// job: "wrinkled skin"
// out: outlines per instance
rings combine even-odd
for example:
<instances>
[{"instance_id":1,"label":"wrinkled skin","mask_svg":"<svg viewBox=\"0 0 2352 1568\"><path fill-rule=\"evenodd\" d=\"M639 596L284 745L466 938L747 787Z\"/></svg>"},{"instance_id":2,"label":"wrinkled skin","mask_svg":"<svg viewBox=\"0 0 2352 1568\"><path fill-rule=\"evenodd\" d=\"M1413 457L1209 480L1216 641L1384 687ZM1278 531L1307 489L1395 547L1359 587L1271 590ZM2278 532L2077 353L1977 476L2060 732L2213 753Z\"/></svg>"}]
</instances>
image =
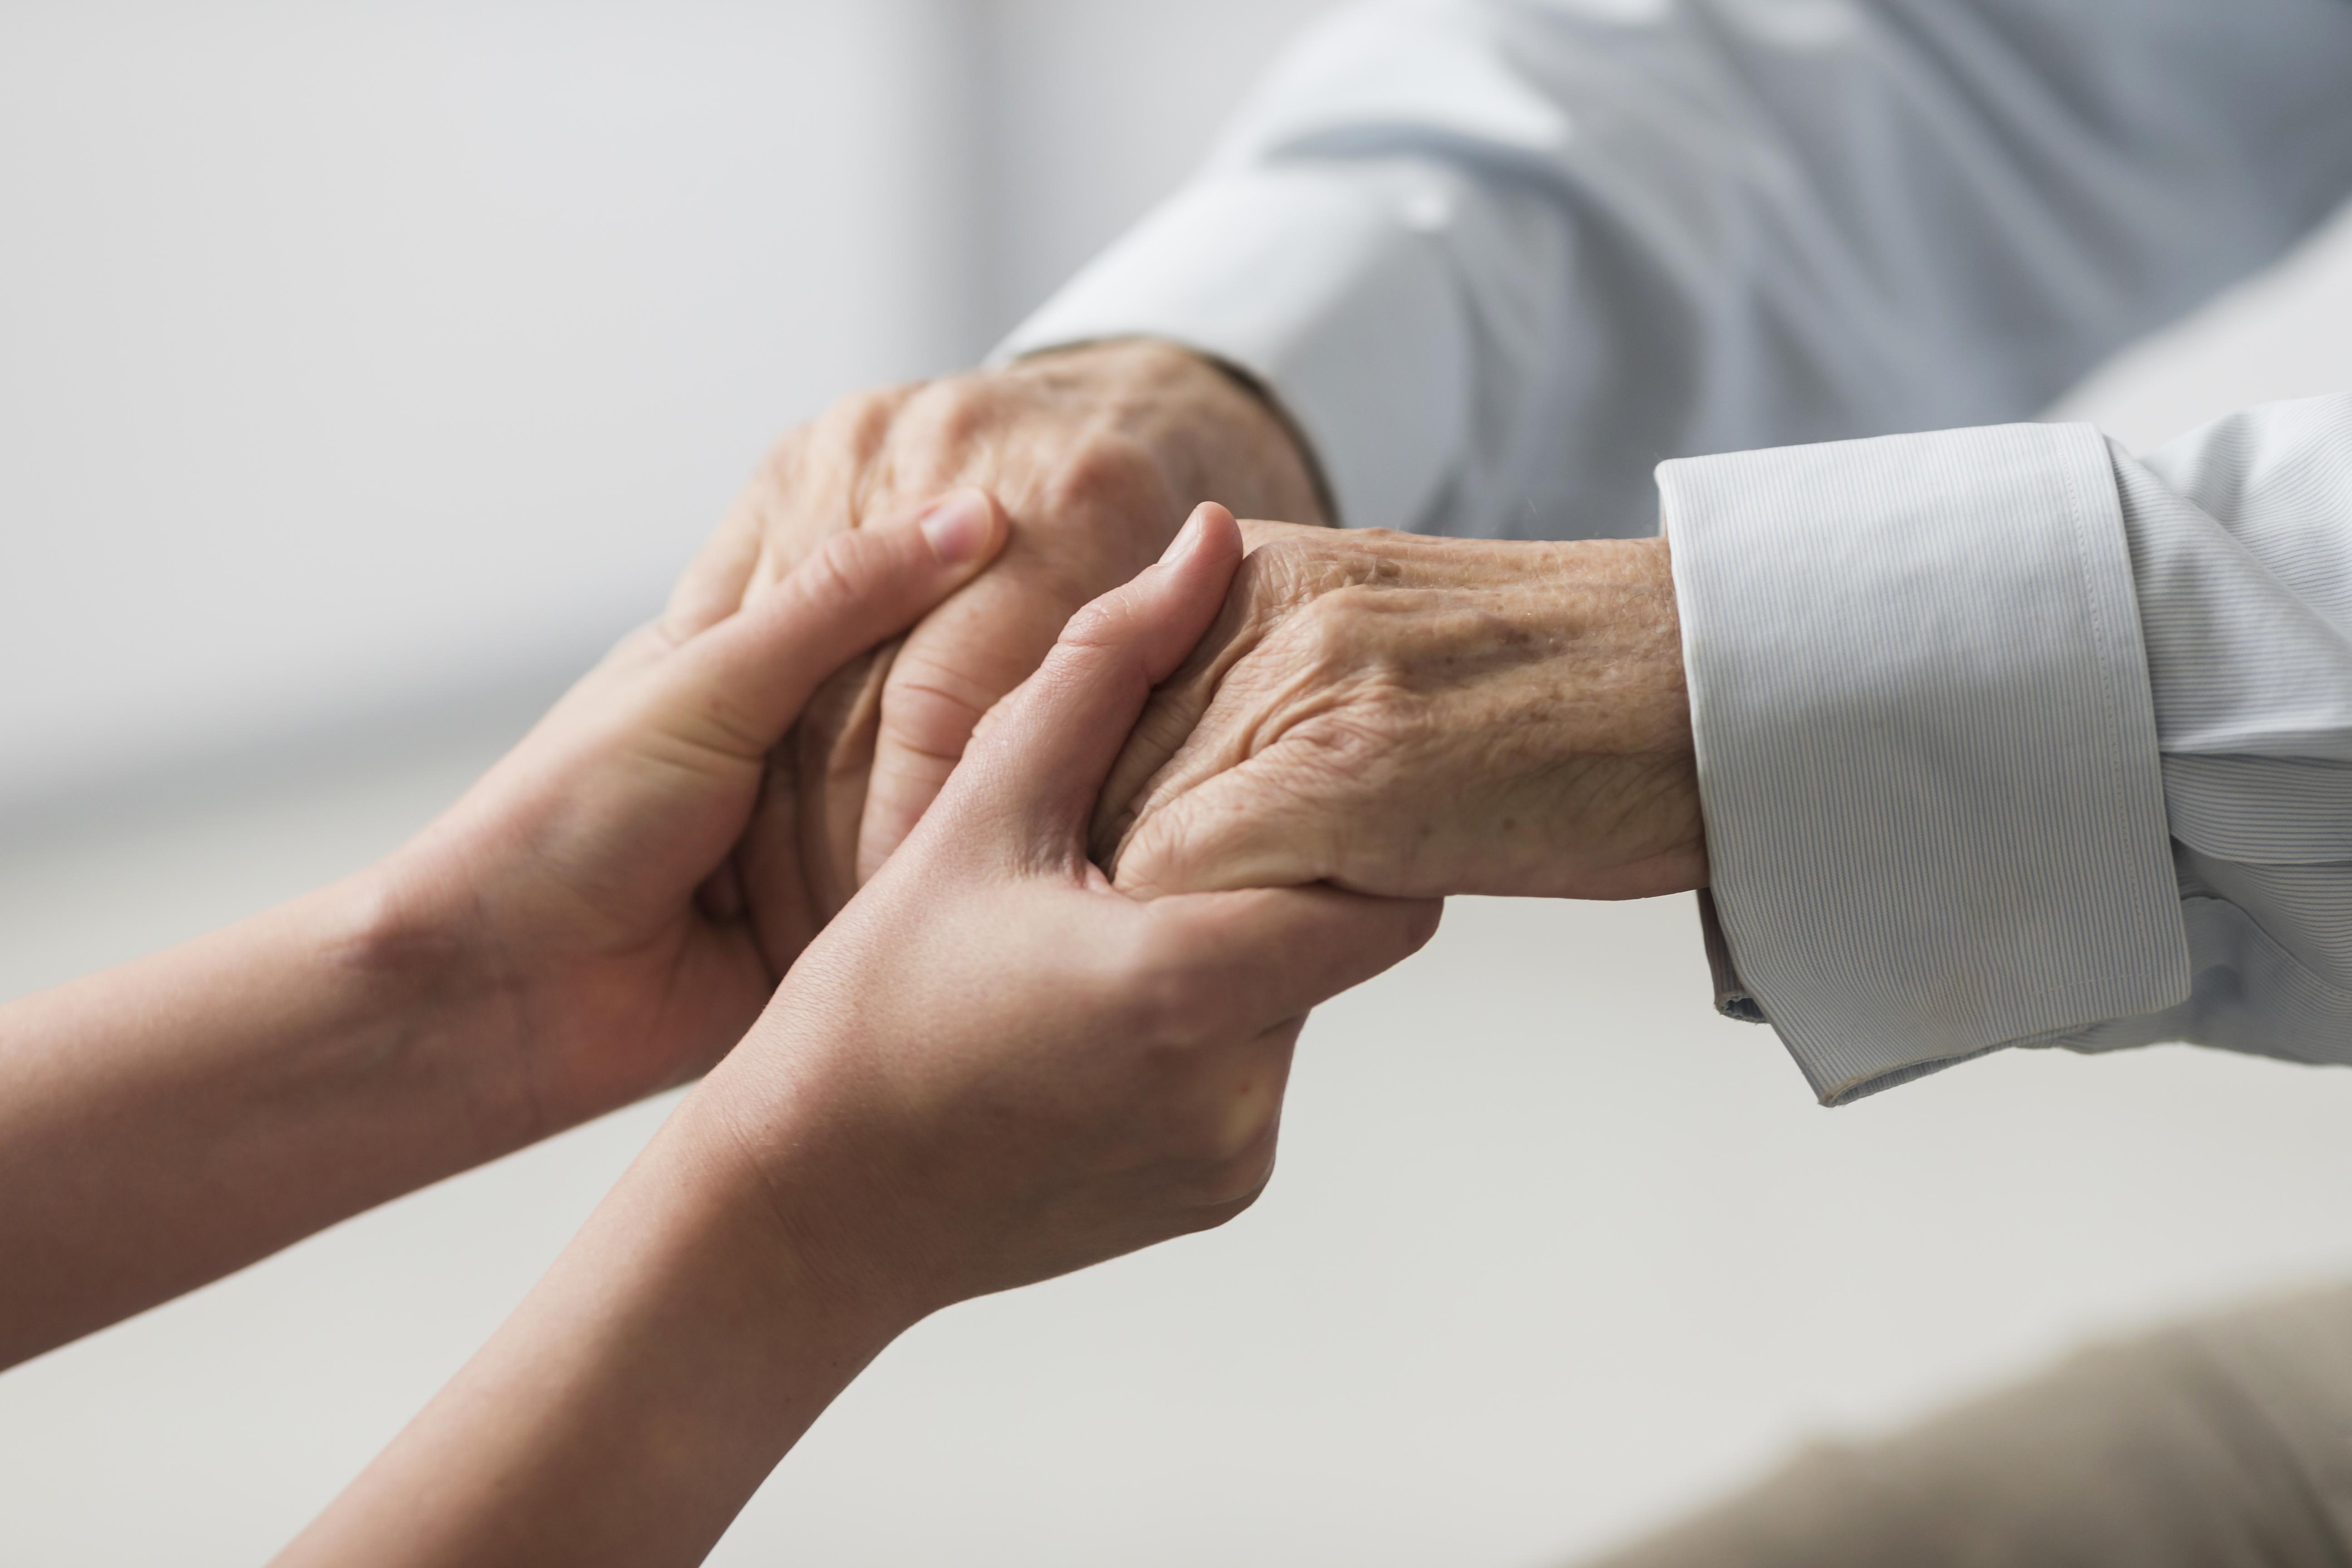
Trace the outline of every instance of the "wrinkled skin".
<instances>
[{"instance_id":1,"label":"wrinkled skin","mask_svg":"<svg viewBox=\"0 0 2352 1568\"><path fill-rule=\"evenodd\" d=\"M1195 503L1215 500L1240 511L1315 523L1326 521L1310 466L1280 414L1234 376L1191 353L1158 342L1127 342L1062 351L1005 367L854 395L779 443L677 588L669 618L682 634L719 618L805 558L832 534L900 513L957 486L987 490L1010 518L1012 542L996 565L912 631L832 680L773 759L756 836L768 859L795 858L807 871L819 921L839 908L906 836L940 789L982 713L1036 668L1072 614L1155 561Z\"/></svg>"},{"instance_id":2,"label":"wrinkled skin","mask_svg":"<svg viewBox=\"0 0 2352 1568\"><path fill-rule=\"evenodd\" d=\"M1705 885L1706 852L1669 558L1663 540L1529 543L1417 538L1381 531L1345 532L1251 523L1254 544L1217 623L1151 702L1109 778L1093 826L1093 850L1124 889L1158 893L1320 882L1389 896L1475 894L1636 899Z\"/></svg>"}]
</instances>

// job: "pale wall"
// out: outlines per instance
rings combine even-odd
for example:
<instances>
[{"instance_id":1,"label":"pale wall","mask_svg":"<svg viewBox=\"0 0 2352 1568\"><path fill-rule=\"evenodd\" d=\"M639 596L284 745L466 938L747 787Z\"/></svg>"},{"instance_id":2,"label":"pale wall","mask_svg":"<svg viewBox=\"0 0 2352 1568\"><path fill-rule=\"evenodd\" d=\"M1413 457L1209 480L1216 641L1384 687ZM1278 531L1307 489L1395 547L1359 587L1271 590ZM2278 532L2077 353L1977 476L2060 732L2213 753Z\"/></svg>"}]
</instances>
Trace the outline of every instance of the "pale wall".
<instances>
[{"instance_id":1,"label":"pale wall","mask_svg":"<svg viewBox=\"0 0 2352 1568\"><path fill-rule=\"evenodd\" d=\"M375 714L549 685L653 607L770 437L857 384L942 368L970 329L968 173L948 151L965 146L967 19L952 0L424 3L209 0L200 7L111 0L15 0L0 9L0 812L119 774L303 731L349 736Z\"/></svg>"}]
</instances>

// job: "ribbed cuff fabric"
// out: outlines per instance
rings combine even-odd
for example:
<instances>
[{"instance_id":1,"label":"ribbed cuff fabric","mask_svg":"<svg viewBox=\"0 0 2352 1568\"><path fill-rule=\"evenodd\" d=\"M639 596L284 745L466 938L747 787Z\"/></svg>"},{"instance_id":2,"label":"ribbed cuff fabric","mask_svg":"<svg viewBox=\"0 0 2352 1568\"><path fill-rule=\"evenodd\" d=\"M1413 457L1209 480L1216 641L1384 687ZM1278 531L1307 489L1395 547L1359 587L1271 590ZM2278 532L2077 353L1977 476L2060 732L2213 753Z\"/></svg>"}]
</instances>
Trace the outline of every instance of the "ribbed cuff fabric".
<instances>
[{"instance_id":1,"label":"ribbed cuff fabric","mask_svg":"<svg viewBox=\"0 0 2352 1568\"><path fill-rule=\"evenodd\" d=\"M1463 306L1437 242L1415 216L1426 187L1379 173L1300 167L1252 171L1222 177L1179 194L1097 260L1009 337L991 358L997 363L1047 349L1127 336L1172 341L1237 365L1268 386L1312 445L1346 526L1410 528L1430 511L1465 450L1471 372Z\"/></svg>"},{"instance_id":2,"label":"ribbed cuff fabric","mask_svg":"<svg viewBox=\"0 0 2352 1568\"><path fill-rule=\"evenodd\" d=\"M2090 426L2013 426L1671 461L1658 470L1683 627L1717 909L1736 970L1824 1104L1845 1101L2022 1038L2165 1008L2188 994L2189 975L2139 620L2108 448Z\"/></svg>"}]
</instances>

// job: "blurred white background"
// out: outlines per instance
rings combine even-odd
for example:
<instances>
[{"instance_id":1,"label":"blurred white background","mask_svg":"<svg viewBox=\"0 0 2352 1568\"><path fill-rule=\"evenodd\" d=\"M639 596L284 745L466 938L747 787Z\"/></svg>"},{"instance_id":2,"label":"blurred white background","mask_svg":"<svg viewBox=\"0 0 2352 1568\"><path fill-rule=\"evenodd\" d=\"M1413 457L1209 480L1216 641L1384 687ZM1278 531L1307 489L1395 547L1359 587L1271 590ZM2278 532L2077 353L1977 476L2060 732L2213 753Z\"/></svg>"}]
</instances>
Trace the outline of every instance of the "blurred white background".
<instances>
[{"instance_id":1,"label":"blurred white background","mask_svg":"<svg viewBox=\"0 0 2352 1568\"><path fill-rule=\"evenodd\" d=\"M1185 171L1243 88L1316 0L696 0L656 5L0 0L0 995L19 994L195 932L364 863L427 819L608 639L651 608L770 437L855 386L963 363ZM1810 1433L1876 1427L2095 1333L2352 1264L2352 1078L2173 1048L2112 1059L1997 1058L1833 1114L1816 1110L1769 1037L1712 1019L1686 900L1620 909L1459 902L1430 952L1328 1011L1309 1032L1272 1195L1228 1231L944 1316L894 1349L786 1464L720 1551L721 1563L1539 1564L1603 1543L1738 1478ZM516 1300L661 1115L655 1104L390 1206L187 1300L0 1377L0 1560L14 1564L241 1563L267 1556L397 1427ZM2352 227L2340 224L2285 266L2094 378L2063 409L2146 445L2232 406L2352 382Z\"/></svg>"}]
</instances>

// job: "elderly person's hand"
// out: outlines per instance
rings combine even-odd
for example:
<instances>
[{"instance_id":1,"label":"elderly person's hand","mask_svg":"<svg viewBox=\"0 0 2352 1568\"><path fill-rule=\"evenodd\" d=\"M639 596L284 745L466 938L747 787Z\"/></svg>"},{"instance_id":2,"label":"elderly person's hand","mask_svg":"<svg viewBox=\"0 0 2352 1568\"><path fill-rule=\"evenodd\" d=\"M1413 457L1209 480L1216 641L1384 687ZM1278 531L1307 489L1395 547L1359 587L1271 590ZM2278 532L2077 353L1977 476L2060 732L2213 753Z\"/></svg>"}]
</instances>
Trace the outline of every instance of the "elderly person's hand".
<instances>
[{"instance_id":1,"label":"elderly person's hand","mask_svg":"<svg viewBox=\"0 0 2352 1568\"><path fill-rule=\"evenodd\" d=\"M1392 896L1481 894L1633 899L1704 885L1706 856L1673 585L1664 541L1503 543L1251 523L1254 544L1217 623L1150 706L1108 783L1094 825L1094 851L1124 889L1161 892L1320 882Z\"/></svg>"},{"instance_id":2,"label":"elderly person's hand","mask_svg":"<svg viewBox=\"0 0 2352 1568\"><path fill-rule=\"evenodd\" d=\"M905 837L940 788L982 713L1034 669L1073 613L1154 561L1195 503L1214 500L1243 512L1317 521L1323 515L1308 461L1275 408L1231 374L1188 352L1162 343L1126 341L1065 351L982 372L853 396L778 445L677 590L669 619L681 635L719 619L811 554L828 536L900 513L959 486L989 491L1009 516L1013 539L1000 562L905 638L844 674L816 701L770 771L770 801L754 836L771 844L784 837L811 876L821 917L838 908Z\"/></svg>"}]
</instances>

